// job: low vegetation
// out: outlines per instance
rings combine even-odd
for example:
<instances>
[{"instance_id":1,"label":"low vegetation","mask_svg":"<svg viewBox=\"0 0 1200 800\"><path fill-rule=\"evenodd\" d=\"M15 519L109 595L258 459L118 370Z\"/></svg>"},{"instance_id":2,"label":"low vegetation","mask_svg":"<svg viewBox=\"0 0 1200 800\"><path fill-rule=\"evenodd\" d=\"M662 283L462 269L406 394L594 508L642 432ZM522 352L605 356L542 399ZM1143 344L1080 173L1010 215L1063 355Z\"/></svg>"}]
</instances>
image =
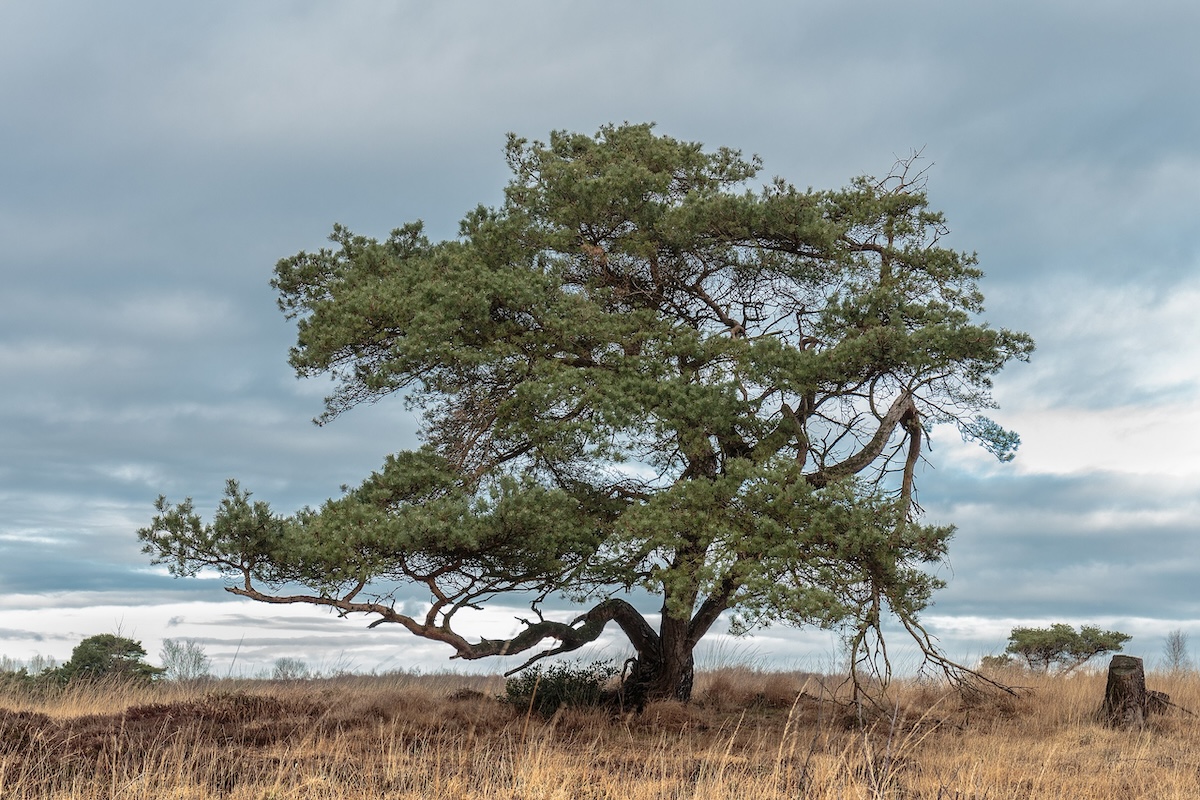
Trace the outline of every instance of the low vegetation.
<instances>
[{"instance_id":1,"label":"low vegetation","mask_svg":"<svg viewBox=\"0 0 1200 800\"><path fill-rule=\"evenodd\" d=\"M51 660L37 659L27 665L6 658L0 661L0 687L33 689L75 683L108 680L123 683L148 684L162 677L168 670L145 663L146 652L140 642L115 634L100 634L86 638L73 650L71 659L60 666Z\"/></svg>"},{"instance_id":2,"label":"low vegetation","mask_svg":"<svg viewBox=\"0 0 1200 800\"><path fill-rule=\"evenodd\" d=\"M1009 677L1025 685L1018 694L964 699L935 682L896 682L880 708L845 705L842 689L823 676L726 668L697 675L693 702L651 701L641 713L616 714L602 707L564 707L546 716L506 701L504 679L450 674L362 676L320 680L169 682L150 684L96 681L30 689L13 685L0 690L0 796L7 799L228 798L252 800L375 798L629 799L674 798L905 798L1000 800L1012 798L1200 797L1200 721L1183 709L1200 709L1200 677L1178 672L1149 676L1153 688L1168 691L1176 705L1140 733L1115 732L1094 721L1106 676L1081 669L1066 677L1014 672Z\"/></svg>"},{"instance_id":3,"label":"low vegetation","mask_svg":"<svg viewBox=\"0 0 1200 800\"><path fill-rule=\"evenodd\" d=\"M596 707L608 704L622 708L627 705L620 693L608 689L618 671L609 661L587 663L556 662L544 667L538 666L524 670L516 676L508 679L505 684L504 700L520 709L539 712L544 716L551 716L564 706L579 708Z\"/></svg>"}]
</instances>

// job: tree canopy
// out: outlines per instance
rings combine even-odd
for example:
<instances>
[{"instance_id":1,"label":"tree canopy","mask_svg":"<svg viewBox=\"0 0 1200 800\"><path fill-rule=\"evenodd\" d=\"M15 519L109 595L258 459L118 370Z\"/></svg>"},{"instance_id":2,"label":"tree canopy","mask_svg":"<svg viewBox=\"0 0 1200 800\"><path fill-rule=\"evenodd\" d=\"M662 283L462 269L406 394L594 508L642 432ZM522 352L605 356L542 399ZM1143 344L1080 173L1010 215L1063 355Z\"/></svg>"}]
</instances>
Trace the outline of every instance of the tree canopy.
<instances>
[{"instance_id":1,"label":"tree canopy","mask_svg":"<svg viewBox=\"0 0 1200 800\"><path fill-rule=\"evenodd\" d=\"M1083 625L1077 632L1069 624L1057 623L1046 628L1017 627L1012 630L1006 652L1023 657L1030 669L1046 672L1053 667L1065 673L1074 670L1096 656L1111 652L1120 652L1131 636L1117 631L1104 631L1096 626Z\"/></svg>"},{"instance_id":2,"label":"tree canopy","mask_svg":"<svg viewBox=\"0 0 1200 800\"><path fill-rule=\"evenodd\" d=\"M84 639L73 650L71 659L56 670L56 676L64 682L82 679L92 680L104 678L142 682L151 682L164 673L163 669L150 665L144 661L147 654L140 642L114 634L99 634Z\"/></svg>"},{"instance_id":3,"label":"tree canopy","mask_svg":"<svg viewBox=\"0 0 1200 800\"><path fill-rule=\"evenodd\" d=\"M932 425L949 423L1005 461L1019 440L985 417L993 377L1008 361L1028 359L1033 344L1026 335L985 324L975 256L942 247L945 219L928 207L923 176L907 161L884 179L859 178L839 191L800 190L779 178L753 190L759 159L658 135L650 125L621 125L588 136L558 131L545 143L509 136L506 151L512 177L500 206L468 212L455 239L432 242L414 221L379 242L334 225L333 247L280 260L273 281L281 310L298 325L290 362L300 377L328 375L336 382L318 422L324 424L360 404L399 394L423 417L422 447L388 456L379 472L322 506L282 517L232 481L212 523L204 523L191 503L160 500L152 524L139 532L147 552L181 576L212 567L234 579L229 592L271 603L310 603L403 626L467 659L532 652L527 660L580 648L615 621L638 655L629 681L642 696L689 696L694 647L725 612L736 632L774 623L847 627L854 661L867 655L889 610L927 647L917 616L940 583L926 567L944 557L952 527L920 525L914 485ZM513 637L473 641L455 631L458 614L505 595L532 600L532 616ZM424 586L431 601L415 614L389 599L397 581ZM542 612L545 600L560 594L582 606L574 618L549 619ZM630 592L648 592L661 599L657 618L634 607Z\"/></svg>"}]
</instances>

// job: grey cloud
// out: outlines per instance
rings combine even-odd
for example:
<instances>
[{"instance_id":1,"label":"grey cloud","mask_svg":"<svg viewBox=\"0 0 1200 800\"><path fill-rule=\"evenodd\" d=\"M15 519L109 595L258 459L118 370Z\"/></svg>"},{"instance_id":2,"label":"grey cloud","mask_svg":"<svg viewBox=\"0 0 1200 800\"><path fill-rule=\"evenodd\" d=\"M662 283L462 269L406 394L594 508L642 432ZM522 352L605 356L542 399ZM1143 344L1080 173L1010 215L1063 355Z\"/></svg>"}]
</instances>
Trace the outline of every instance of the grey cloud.
<instances>
[{"instance_id":1,"label":"grey cloud","mask_svg":"<svg viewBox=\"0 0 1200 800\"><path fill-rule=\"evenodd\" d=\"M952 615L1030 616L1055 615L1073 619L1116 614L1149 617L1162 614L1200 617L1200 603L1194 592L1196 566L1200 558L1191 511L1200 505L1200 490L1188 486L1162 487L1157 480L1110 473L1094 473L1069 476L993 476L981 481L964 475L940 482L923 496L931 518L952 521L959 529L952 544L949 569L941 571L950 585L936 596L936 613Z\"/></svg>"},{"instance_id":2,"label":"grey cloud","mask_svg":"<svg viewBox=\"0 0 1200 800\"><path fill-rule=\"evenodd\" d=\"M3 542L3 563L0 567L0 583L8 594L33 594L51 597L56 593L70 593L83 592L108 594L116 604L134 604L156 601L163 602L182 593L194 595L201 591L199 586L174 583L170 578L142 571L138 567L137 547L106 547L92 535L76 536L55 536L51 542L39 540Z\"/></svg>"},{"instance_id":3,"label":"grey cloud","mask_svg":"<svg viewBox=\"0 0 1200 800\"><path fill-rule=\"evenodd\" d=\"M325 384L294 381L285 359L295 331L276 311L268 280L277 258L321 246L333 221L375 237L419 217L436 237L453 236L460 216L477 203L498 204L506 174L501 151L506 131L543 140L551 129L591 130L606 122L655 120L667 134L762 154L766 173L820 188L841 186L856 174L885 172L896 158L924 146L933 205L948 212L951 246L980 252L992 321L1034 333L1041 346L1034 362L1001 375L997 393L1007 408L1140 408L1195 396L1196 376L1168 374L1148 353L1189 350L1191 315L1169 305L1200 265L1193 235L1200 103L1191 102L1200 73L1191 38L1200 10L1165 0L1141 5L1019 2L988 8L939 2L842 4L694 3L687 11L630 2L573 4L550 14L535 3L446 7L410 3L343 6L287 3L99 6L53 1L0 10L0 160L0 238L6 290L0 295L0 576L5 591L42 591L48 608L74 591L109 600L227 599L217 580L173 580L149 570L134 538L159 491L210 510L230 476L285 513L357 483L391 451L415 444L416 423L398 401L356 411L322 429L312 426ZM1192 614L1188 570L1200 562L1180 509L1197 505L1195 492L1155 478L954 475L943 470L924 477L922 500L933 518L959 524L948 589L937 597L937 614ZM379 647L350 621L314 616L312 623L277 623L291 635L311 630ZM259 631L273 616L225 620Z\"/></svg>"}]
</instances>

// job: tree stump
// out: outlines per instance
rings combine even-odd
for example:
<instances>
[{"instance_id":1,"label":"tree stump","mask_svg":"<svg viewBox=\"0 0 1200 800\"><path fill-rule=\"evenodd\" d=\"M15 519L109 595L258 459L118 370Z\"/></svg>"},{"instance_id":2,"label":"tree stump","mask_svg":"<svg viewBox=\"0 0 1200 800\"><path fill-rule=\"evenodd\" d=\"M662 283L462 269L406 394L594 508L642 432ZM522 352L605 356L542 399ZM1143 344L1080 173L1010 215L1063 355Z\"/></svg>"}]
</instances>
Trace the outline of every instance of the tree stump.
<instances>
[{"instance_id":1,"label":"tree stump","mask_svg":"<svg viewBox=\"0 0 1200 800\"><path fill-rule=\"evenodd\" d=\"M1105 724L1115 728L1132 729L1143 727L1151 714L1164 712L1170 703L1168 694L1156 691L1147 691L1142 659L1125 655L1114 655L1110 663L1104 702L1100 715Z\"/></svg>"}]
</instances>

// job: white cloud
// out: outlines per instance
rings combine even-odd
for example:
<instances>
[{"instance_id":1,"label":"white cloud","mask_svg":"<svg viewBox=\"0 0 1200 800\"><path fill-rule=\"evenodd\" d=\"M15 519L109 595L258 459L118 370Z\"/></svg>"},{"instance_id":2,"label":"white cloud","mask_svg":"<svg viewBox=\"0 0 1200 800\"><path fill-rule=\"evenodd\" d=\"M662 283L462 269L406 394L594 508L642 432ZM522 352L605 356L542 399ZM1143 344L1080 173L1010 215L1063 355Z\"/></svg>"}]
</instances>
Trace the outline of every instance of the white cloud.
<instances>
[{"instance_id":1,"label":"white cloud","mask_svg":"<svg viewBox=\"0 0 1200 800\"><path fill-rule=\"evenodd\" d=\"M1021 474L1074 474L1094 472L1109 472L1164 476L1172 478L1200 477L1200 406L1178 403L1164 406L1130 405L1106 409L1061 408L1013 414L1006 417L1022 436L1022 445L1014 466Z\"/></svg>"},{"instance_id":2,"label":"white cloud","mask_svg":"<svg viewBox=\"0 0 1200 800\"><path fill-rule=\"evenodd\" d=\"M1015 307L1022 301L1039 345L1029 365L1011 365L997 380L997 422L1020 433L1022 444L1012 468L1025 475L1060 475L1099 472L1158 475L1168 479L1200 476L1200 333L1196 320L1200 302L1200 281L1191 278L1167 286L1161 283L1098 285L1079 276L1064 275L1028 286L1019 299L1013 291L1004 296L1004 305ZM935 431L934 442L940 458L981 473L995 470L981 450L961 445L950 428Z\"/></svg>"}]
</instances>

